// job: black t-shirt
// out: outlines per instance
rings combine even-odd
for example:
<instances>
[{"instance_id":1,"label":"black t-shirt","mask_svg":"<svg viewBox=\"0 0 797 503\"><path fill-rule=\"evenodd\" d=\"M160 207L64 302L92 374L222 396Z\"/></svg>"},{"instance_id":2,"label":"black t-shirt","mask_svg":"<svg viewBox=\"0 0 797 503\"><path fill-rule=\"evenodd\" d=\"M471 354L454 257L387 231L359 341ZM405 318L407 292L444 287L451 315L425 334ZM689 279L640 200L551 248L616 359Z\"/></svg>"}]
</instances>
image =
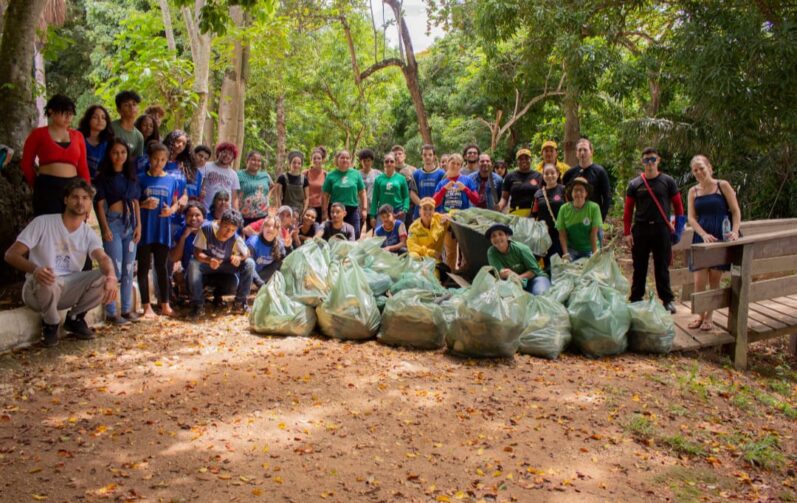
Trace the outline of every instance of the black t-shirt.
<instances>
[{"instance_id":1,"label":"black t-shirt","mask_svg":"<svg viewBox=\"0 0 797 503\"><path fill-rule=\"evenodd\" d=\"M323 239L328 241L332 237L339 234L346 238L346 240L351 241L355 241L355 229L351 224L344 222L342 228L337 230L332 227L332 222L328 220L323 225Z\"/></svg>"},{"instance_id":2,"label":"black t-shirt","mask_svg":"<svg viewBox=\"0 0 797 503\"><path fill-rule=\"evenodd\" d=\"M541 188L535 193L534 200L535 198L534 207L537 210L531 215L546 222L550 234L554 235L559 233L555 229L555 223L559 210L565 203L565 193L563 185L559 184L552 189ZM553 216L551 216L543 191L546 191L548 200Z\"/></svg>"},{"instance_id":3,"label":"black t-shirt","mask_svg":"<svg viewBox=\"0 0 797 503\"><path fill-rule=\"evenodd\" d=\"M612 192L609 179L608 174L602 166L593 163L588 168L582 168L578 165L569 169L563 176L562 179L564 185L569 184L571 180L577 177L583 177L588 181L591 187L590 200L597 203L601 209L601 215L604 222L612 202Z\"/></svg>"},{"instance_id":4,"label":"black t-shirt","mask_svg":"<svg viewBox=\"0 0 797 503\"><path fill-rule=\"evenodd\" d=\"M528 209L532 208L535 193L544 185L543 177L540 173L532 169L526 173L518 170L508 173L503 182L502 190L504 193L508 192L510 196L510 208L514 210L518 208L523 209Z\"/></svg>"},{"instance_id":5,"label":"black t-shirt","mask_svg":"<svg viewBox=\"0 0 797 503\"><path fill-rule=\"evenodd\" d=\"M636 177L629 184L626 194L629 197L635 199L635 206L634 223L663 222L662 216L655 203L651 198L649 193L641 177ZM679 191L676 183L673 178L668 175L660 173L657 177L647 180L652 190L662 207L666 215L669 215L671 210L671 200Z\"/></svg>"}]
</instances>

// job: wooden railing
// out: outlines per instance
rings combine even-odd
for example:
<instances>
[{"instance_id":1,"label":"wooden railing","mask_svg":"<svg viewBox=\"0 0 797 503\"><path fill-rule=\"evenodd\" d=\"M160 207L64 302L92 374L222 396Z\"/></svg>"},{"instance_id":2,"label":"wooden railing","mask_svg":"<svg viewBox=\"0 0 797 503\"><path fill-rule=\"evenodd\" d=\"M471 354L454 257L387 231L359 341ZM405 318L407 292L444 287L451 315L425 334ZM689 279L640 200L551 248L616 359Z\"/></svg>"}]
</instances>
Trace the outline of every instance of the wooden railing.
<instances>
[{"instance_id":1,"label":"wooden railing","mask_svg":"<svg viewBox=\"0 0 797 503\"><path fill-rule=\"evenodd\" d=\"M770 338L791 335L790 351L797 352L797 323L787 323L781 328L750 334L748 330L748 318L750 303L797 294L797 219L772 221L747 222L742 227L744 236L737 241L692 245L688 252L694 268L706 268L728 264L732 265L730 287L691 294L692 312L697 313L724 308L728 308L728 331L735 339L733 353L734 363L737 368L747 368L747 352L749 343ZM754 276L780 274L780 277L755 280ZM677 276L673 283L687 286L691 283L681 282ZM686 274L677 269L675 275Z\"/></svg>"}]
</instances>

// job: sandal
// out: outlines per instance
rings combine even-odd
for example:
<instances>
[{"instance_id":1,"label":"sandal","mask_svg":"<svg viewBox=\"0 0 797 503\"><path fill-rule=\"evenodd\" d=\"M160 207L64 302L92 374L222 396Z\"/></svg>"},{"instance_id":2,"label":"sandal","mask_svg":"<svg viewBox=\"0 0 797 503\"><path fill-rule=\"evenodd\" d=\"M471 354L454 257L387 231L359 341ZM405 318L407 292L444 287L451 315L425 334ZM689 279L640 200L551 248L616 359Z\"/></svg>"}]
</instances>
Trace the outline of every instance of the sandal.
<instances>
[{"instance_id":1,"label":"sandal","mask_svg":"<svg viewBox=\"0 0 797 503\"><path fill-rule=\"evenodd\" d=\"M708 332L713 331L714 327L713 322L709 320L705 320L701 323L700 327L700 331Z\"/></svg>"},{"instance_id":2,"label":"sandal","mask_svg":"<svg viewBox=\"0 0 797 503\"><path fill-rule=\"evenodd\" d=\"M703 322L703 318L699 318L690 322L687 326L690 329L697 329L702 326Z\"/></svg>"}]
</instances>

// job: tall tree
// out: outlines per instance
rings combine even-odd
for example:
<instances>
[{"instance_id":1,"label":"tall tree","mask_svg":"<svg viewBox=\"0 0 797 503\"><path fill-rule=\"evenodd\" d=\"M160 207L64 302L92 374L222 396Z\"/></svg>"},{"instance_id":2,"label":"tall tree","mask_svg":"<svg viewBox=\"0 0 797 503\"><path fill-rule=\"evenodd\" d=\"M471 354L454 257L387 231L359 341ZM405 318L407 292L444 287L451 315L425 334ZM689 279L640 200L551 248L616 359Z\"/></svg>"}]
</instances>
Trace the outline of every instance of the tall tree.
<instances>
[{"instance_id":1,"label":"tall tree","mask_svg":"<svg viewBox=\"0 0 797 503\"><path fill-rule=\"evenodd\" d=\"M184 5L181 10L186 28L186 32L190 45L193 64L194 76L192 89L197 94L197 105L192 115L190 131L191 139L194 144L203 143L204 125L207 116L209 87L209 77L212 34L202 29L201 25L203 10L206 6L206 0L194 0L193 8Z\"/></svg>"},{"instance_id":2,"label":"tall tree","mask_svg":"<svg viewBox=\"0 0 797 503\"><path fill-rule=\"evenodd\" d=\"M243 151L246 89L249 71L249 43L244 34L246 19L246 13L239 6L231 6L230 11L230 18L236 29L229 35L233 38L231 60L225 71L219 96L218 123L218 141L228 141L238 145L239 151ZM236 166L240 165L241 157L236 160Z\"/></svg>"}]
</instances>

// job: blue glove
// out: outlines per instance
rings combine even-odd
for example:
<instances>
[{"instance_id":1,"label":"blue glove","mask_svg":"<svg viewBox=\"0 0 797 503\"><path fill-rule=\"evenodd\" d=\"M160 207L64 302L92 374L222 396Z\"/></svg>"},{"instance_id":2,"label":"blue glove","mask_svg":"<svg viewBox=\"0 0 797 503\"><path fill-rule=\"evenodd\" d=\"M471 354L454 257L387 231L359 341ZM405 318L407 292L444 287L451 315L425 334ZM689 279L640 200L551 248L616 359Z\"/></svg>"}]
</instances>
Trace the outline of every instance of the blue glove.
<instances>
[{"instance_id":1,"label":"blue glove","mask_svg":"<svg viewBox=\"0 0 797 503\"><path fill-rule=\"evenodd\" d=\"M675 217L675 229L671 236L671 240L672 244L677 244L681 239L686 222L686 217L683 215L679 215Z\"/></svg>"}]
</instances>

